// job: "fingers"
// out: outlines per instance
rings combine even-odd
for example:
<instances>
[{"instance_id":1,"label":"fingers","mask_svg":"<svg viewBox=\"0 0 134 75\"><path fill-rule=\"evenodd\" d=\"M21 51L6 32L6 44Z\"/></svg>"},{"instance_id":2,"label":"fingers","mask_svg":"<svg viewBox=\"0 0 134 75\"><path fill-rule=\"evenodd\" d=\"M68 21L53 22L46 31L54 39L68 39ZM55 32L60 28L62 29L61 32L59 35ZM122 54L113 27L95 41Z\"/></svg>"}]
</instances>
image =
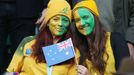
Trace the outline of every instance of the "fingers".
<instances>
[{"instance_id":1,"label":"fingers","mask_svg":"<svg viewBox=\"0 0 134 75\"><path fill-rule=\"evenodd\" d=\"M45 17L42 15L36 22L36 24L41 24L42 20L43 21Z\"/></svg>"},{"instance_id":2,"label":"fingers","mask_svg":"<svg viewBox=\"0 0 134 75\"><path fill-rule=\"evenodd\" d=\"M88 70L87 68L81 65L77 65L77 72L78 74L76 75L89 75Z\"/></svg>"},{"instance_id":3,"label":"fingers","mask_svg":"<svg viewBox=\"0 0 134 75\"><path fill-rule=\"evenodd\" d=\"M40 29L45 23L45 21L44 20L46 15L45 14L47 10L48 9L44 9L42 12L42 14L40 18L36 21L36 24L39 24L41 26Z\"/></svg>"},{"instance_id":4,"label":"fingers","mask_svg":"<svg viewBox=\"0 0 134 75\"><path fill-rule=\"evenodd\" d=\"M130 43L126 43L128 44L129 52L130 52L130 56L133 60L134 58L134 45Z\"/></svg>"},{"instance_id":5,"label":"fingers","mask_svg":"<svg viewBox=\"0 0 134 75\"><path fill-rule=\"evenodd\" d=\"M43 19L43 21L40 26L39 29L40 31L41 29L42 28L44 24L46 24L46 23Z\"/></svg>"}]
</instances>

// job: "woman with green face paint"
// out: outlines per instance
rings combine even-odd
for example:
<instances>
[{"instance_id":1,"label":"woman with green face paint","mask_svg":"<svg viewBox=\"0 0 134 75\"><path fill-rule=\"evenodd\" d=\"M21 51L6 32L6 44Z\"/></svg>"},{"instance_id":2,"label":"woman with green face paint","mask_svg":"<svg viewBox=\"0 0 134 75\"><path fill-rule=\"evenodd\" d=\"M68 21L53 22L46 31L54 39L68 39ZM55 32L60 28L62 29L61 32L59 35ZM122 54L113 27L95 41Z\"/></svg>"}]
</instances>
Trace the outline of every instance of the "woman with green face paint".
<instances>
[{"instance_id":1,"label":"woman with green face paint","mask_svg":"<svg viewBox=\"0 0 134 75\"><path fill-rule=\"evenodd\" d=\"M84 66L87 68L90 75L112 75L112 73L115 73L118 68L119 65L121 60L122 59L126 56L129 56L128 48L126 43L124 39L125 38L120 35L121 34L115 33L106 32L103 27L99 19L98 20L99 15L96 4L94 1L95 0L84 0L78 3L77 3L73 9L73 15L75 23L75 39L77 43L76 42L76 47L79 49L80 53L80 57L79 64ZM83 72L82 70L81 72ZM120 39L117 39L118 38ZM123 50L125 51L122 51Z\"/></svg>"},{"instance_id":2,"label":"woman with green face paint","mask_svg":"<svg viewBox=\"0 0 134 75\"><path fill-rule=\"evenodd\" d=\"M56 16L55 16L52 18L50 20L48 24L48 27L53 37L61 36L65 34L68 30L69 24L70 24L69 20L66 16L58 15Z\"/></svg>"},{"instance_id":3,"label":"woman with green face paint","mask_svg":"<svg viewBox=\"0 0 134 75\"><path fill-rule=\"evenodd\" d=\"M20 44L16 51L10 64L7 69L8 72L17 72L21 75L76 75L77 70L76 72L75 65L76 65L73 58L62 63L58 64L55 65L51 68L47 66L45 58L43 54L42 47L55 44L56 43L60 42L72 37L70 26L71 20L71 12L70 5L64 0L51 0L48 5L47 9L45 13L46 14L45 19L44 18L45 24L40 28L40 32L36 36L32 36L24 38L24 39Z\"/></svg>"},{"instance_id":4,"label":"woman with green face paint","mask_svg":"<svg viewBox=\"0 0 134 75\"><path fill-rule=\"evenodd\" d=\"M82 34L86 36L90 35L92 32L94 28L94 23L95 25L94 21L94 17L92 13L86 8L80 8L74 12L74 17L76 25L77 30Z\"/></svg>"}]
</instances>

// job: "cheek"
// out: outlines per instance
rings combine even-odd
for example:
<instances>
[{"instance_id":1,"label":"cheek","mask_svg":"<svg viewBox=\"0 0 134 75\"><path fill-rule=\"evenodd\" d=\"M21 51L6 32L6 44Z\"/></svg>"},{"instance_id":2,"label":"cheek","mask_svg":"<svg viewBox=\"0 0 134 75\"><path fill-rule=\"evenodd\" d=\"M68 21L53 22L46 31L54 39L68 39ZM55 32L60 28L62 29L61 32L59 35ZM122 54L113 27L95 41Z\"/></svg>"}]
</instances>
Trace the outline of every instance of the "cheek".
<instances>
[{"instance_id":1,"label":"cheek","mask_svg":"<svg viewBox=\"0 0 134 75\"><path fill-rule=\"evenodd\" d=\"M81 25L81 21L80 22L79 20L78 25Z\"/></svg>"},{"instance_id":2,"label":"cheek","mask_svg":"<svg viewBox=\"0 0 134 75\"><path fill-rule=\"evenodd\" d=\"M76 28L78 29L79 26L76 22Z\"/></svg>"},{"instance_id":3,"label":"cheek","mask_svg":"<svg viewBox=\"0 0 134 75\"><path fill-rule=\"evenodd\" d=\"M69 26L69 22L61 22L61 25L63 25L63 27L68 27Z\"/></svg>"},{"instance_id":4,"label":"cheek","mask_svg":"<svg viewBox=\"0 0 134 75\"><path fill-rule=\"evenodd\" d=\"M66 28L70 25L67 24L64 24L62 27Z\"/></svg>"},{"instance_id":5,"label":"cheek","mask_svg":"<svg viewBox=\"0 0 134 75\"><path fill-rule=\"evenodd\" d=\"M55 26L51 25L50 24L49 29L51 32L54 32Z\"/></svg>"},{"instance_id":6,"label":"cheek","mask_svg":"<svg viewBox=\"0 0 134 75\"><path fill-rule=\"evenodd\" d=\"M76 27L79 27L81 24L81 22L77 22L76 25Z\"/></svg>"}]
</instances>

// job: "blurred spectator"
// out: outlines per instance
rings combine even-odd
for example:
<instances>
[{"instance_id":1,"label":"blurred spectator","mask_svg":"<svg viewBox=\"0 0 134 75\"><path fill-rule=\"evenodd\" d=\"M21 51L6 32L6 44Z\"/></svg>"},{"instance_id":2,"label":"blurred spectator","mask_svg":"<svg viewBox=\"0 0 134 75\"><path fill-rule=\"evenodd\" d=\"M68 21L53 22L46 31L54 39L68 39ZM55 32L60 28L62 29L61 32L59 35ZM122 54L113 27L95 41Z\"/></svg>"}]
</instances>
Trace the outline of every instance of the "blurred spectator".
<instances>
[{"instance_id":1,"label":"blurred spectator","mask_svg":"<svg viewBox=\"0 0 134 75\"><path fill-rule=\"evenodd\" d=\"M123 59L118 71L117 72L115 75L134 75L134 60L133 60L128 57L127 57Z\"/></svg>"},{"instance_id":2,"label":"blurred spectator","mask_svg":"<svg viewBox=\"0 0 134 75\"><path fill-rule=\"evenodd\" d=\"M98 8L100 15L100 19L101 21L105 26L108 31L119 32L124 35L128 44L128 45L130 52L131 57L134 59L134 0L96 0L97 6L98 4Z\"/></svg>"}]
</instances>

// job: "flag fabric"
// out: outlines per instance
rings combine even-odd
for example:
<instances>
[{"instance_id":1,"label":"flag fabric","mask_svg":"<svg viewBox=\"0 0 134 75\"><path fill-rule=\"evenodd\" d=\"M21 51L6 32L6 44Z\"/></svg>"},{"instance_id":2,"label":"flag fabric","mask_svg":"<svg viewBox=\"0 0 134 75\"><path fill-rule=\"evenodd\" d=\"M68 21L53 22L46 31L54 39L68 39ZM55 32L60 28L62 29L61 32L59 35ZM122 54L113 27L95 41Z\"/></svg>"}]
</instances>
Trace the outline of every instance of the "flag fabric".
<instances>
[{"instance_id":1,"label":"flag fabric","mask_svg":"<svg viewBox=\"0 0 134 75\"><path fill-rule=\"evenodd\" d=\"M52 66L59 63L63 62L72 58L75 56L74 48L72 42L71 38L70 38L66 40L56 44L43 47L43 53L45 57L47 65L50 66Z\"/></svg>"}]
</instances>

